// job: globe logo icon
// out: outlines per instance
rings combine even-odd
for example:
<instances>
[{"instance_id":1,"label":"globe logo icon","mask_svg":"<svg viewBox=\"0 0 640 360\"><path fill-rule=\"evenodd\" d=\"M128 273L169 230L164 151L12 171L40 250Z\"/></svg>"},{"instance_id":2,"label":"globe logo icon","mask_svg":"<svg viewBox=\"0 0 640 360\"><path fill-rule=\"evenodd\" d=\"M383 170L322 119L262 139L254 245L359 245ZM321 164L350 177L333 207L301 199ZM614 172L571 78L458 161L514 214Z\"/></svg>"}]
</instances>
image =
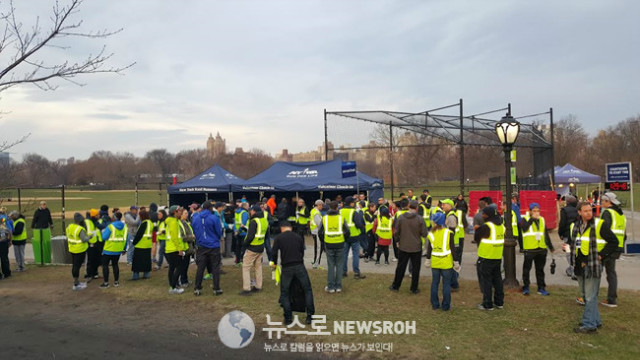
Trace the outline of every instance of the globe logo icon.
<instances>
[{"instance_id":1,"label":"globe logo icon","mask_svg":"<svg viewBox=\"0 0 640 360\"><path fill-rule=\"evenodd\" d=\"M218 325L218 335L223 344L232 349L240 349L249 345L254 338L255 330L255 325L250 316L243 312L235 310L223 316Z\"/></svg>"}]
</instances>

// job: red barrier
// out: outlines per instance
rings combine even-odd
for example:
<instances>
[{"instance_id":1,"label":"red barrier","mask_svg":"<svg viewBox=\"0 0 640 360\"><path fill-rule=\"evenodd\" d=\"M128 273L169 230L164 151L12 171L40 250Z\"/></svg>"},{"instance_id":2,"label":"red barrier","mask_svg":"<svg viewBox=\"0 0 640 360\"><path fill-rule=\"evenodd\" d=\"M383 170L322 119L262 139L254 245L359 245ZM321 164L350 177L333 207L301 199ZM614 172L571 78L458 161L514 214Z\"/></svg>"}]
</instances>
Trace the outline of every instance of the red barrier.
<instances>
[{"instance_id":1,"label":"red barrier","mask_svg":"<svg viewBox=\"0 0 640 360\"><path fill-rule=\"evenodd\" d=\"M502 191L469 191L469 211L468 213L470 217L476 214L478 210L478 202L480 198L486 197L490 197L494 203L496 203L500 210L502 206Z\"/></svg>"},{"instance_id":2,"label":"red barrier","mask_svg":"<svg viewBox=\"0 0 640 360\"><path fill-rule=\"evenodd\" d=\"M520 198L521 210L524 215L527 212L531 203L539 203L541 210L541 215L545 218L546 229L553 229L557 227L557 205L556 203L557 199L555 191L545 190L524 190L519 193Z\"/></svg>"}]
</instances>

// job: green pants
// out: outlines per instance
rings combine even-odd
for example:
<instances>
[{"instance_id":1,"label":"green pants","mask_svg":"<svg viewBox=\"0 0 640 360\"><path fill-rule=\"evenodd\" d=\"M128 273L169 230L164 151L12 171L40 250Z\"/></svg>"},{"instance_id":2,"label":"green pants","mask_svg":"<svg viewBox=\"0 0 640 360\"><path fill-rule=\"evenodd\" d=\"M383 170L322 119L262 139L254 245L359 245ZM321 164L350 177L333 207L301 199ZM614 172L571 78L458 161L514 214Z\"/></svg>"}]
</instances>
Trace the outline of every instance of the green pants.
<instances>
[{"instance_id":1,"label":"green pants","mask_svg":"<svg viewBox=\"0 0 640 360\"><path fill-rule=\"evenodd\" d=\"M51 263L51 231L48 227L47 229L33 229L33 240L32 242L35 261L36 264L40 264L44 263L49 264Z\"/></svg>"}]
</instances>

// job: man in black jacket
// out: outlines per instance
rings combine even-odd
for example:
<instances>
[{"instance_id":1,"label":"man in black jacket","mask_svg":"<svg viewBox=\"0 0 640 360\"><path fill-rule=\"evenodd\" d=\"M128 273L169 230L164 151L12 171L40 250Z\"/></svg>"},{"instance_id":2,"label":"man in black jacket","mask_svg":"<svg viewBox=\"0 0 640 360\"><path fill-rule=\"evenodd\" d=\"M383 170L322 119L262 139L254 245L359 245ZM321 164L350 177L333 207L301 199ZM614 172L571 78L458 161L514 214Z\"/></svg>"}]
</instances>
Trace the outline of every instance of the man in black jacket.
<instances>
[{"instance_id":1,"label":"man in black jacket","mask_svg":"<svg viewBox=\"0 0 640 360\"><path fill-rule=\"evenodd\" d=\"M560 220L558 228L558 234L564 243L568 243L570 235L570 226L578 219L578 210L576 209L577 203L577 199L571 195L565 195L565 201L566 205L560 210ZM570 277L574 280L578 280L573 271L574 263L574 254L570 253L567 253L567 258L568 266L566 270L566 275Z\"/></svg>"},{"instance_id":2,"label":"man in black jacket","mask_svg":"<svg viewBox=\"0 0 640 360\"><path fill-rule=\"evenodd\" d=\"M304 239L300 236L292 231L292 225L286 221L280 224L281 233L275 237L272 250L273 261L269 263L272 269L276 268L280 251L282 268L281 279L281 290L280 303L283 308L285 325L289 325L293 322L291 306L290 291L291 285L295 278L299 282L304 291L304 295L306 311L306 323L311 324L312 317L315 312L313 294L311 283L303 261L304 255Z\"/></svg>"},{"instance_id":3,"label":"man in black jacket","mask_svg":"<svg viewBox=\"0 0 640 360\"><path fill-rule=\"evenodd\" d=\"M53 229L53 224L51 215L50 211L47 207L46 201L41 201L40 206L34 213L32 224L32 229L49 229L49 228Z\"/></svg>"}]
</instances>

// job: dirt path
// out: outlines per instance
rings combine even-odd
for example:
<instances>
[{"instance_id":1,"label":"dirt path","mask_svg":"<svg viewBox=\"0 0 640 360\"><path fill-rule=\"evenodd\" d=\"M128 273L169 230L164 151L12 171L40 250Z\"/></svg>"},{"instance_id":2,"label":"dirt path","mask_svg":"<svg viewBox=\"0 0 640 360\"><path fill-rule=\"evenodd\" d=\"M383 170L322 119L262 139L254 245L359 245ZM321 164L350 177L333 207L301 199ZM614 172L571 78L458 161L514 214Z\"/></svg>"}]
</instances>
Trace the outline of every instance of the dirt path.
<instances>
[{"instance_id":1,"label":"dirt path","mask_svg":"<svg viewBox=\"0 0 640 360\"><path fill-rule=\"evenodd\" d=\"M94 285L82 292L73 292L69 287L47 281L46 276L36 283L10 279L0 281L0 299L2 303L0 314L0 341L3 359L100 359L104 358L143 359L255 358L276 357L263 351L264 337L256 331L254 340L247 348L240 350L229 349L220 342L217 333L218 320L224 315L213 306L206 308L196 308L188 304L177 306L173 302L129 300L125 303ZM294 358L294 354L282 353L277 357Z\"/></svg>"}]
</instances>

